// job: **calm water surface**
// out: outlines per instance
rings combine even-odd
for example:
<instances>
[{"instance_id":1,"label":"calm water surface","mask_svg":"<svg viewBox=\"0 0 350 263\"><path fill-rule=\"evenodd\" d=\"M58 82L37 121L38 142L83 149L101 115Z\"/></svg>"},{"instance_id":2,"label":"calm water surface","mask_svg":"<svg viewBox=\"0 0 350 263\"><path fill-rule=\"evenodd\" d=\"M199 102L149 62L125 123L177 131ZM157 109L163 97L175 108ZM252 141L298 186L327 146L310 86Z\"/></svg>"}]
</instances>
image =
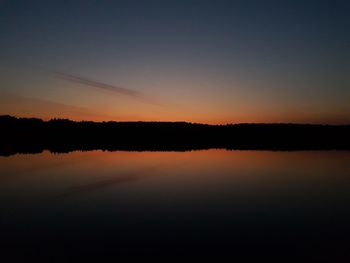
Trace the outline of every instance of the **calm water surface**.
<instances>
[{"instance_id":1,"label":"calm water surface","mask_svg":"<svg viewBox=\"0 0 350 263\"><path fill-rule=\"evenodd\" d=\"M62 154L45 153L0 157L0 214L1 249L15 259L22 258L48 259L60 262L84 255L111 255L116 257L142 255L205 255L247 256L273 255L282 258L292 256L319 258L330 257L335 261L349 257L350 237L350 152L326 151L285 152L208 150L188 152L109 152L97 151Z\"/></svg>"}]
</instances>

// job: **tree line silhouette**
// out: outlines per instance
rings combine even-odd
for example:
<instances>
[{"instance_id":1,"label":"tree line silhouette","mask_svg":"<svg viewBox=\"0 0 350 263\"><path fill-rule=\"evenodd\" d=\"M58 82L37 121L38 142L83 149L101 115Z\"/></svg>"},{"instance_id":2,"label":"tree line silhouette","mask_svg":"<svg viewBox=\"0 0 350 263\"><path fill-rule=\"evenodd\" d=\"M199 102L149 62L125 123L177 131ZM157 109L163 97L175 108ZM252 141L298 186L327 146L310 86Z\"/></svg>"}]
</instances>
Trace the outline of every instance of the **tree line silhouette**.
<instances>
[{"instance_id":1,"label":"tree line silhouette","mask_svg":"<svg viewBox=\"0 0 350 263\"><path fill-rule=\"evenodd\" d=\"M46 149L57 154L77 150L85 151L98 149L111 151L118 150L141 151L180 151L219 148L231 150L242 150L246 149L255 150L350 150L350 125L323 125L301 124L236 124L218 125L200 124L184 122L100 122L84 121L78 122L65 119L54 119L46 121L36 118L20 118L6 115L0 117L0 127L1 131L0 144L0 155L6 156L18 153L39 153Z\"/></svg>"}]
</instances>

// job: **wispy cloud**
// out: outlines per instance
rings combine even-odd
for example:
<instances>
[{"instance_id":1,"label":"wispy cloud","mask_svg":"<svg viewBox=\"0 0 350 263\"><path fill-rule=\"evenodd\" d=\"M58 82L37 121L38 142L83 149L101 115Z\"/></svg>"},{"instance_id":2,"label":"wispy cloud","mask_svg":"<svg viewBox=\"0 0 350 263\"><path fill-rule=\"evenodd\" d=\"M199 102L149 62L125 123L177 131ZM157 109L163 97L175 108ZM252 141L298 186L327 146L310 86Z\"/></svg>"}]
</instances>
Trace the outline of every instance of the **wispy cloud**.
<instances>
[{"instance_id":1,"label":"wispy cloud","mask_svg":"<svg viewBox=\"0 0 350 263\"><path fill-rule=\"evenodd\" d=\"M114 120L120 118L120 116L115 116L93 110L94 109L56 102L44 99L29 97L16 94L9 92L4 92L0 91L0 114L7 114L14 115L20 117L36 117L45 119L56 118L67 118L75 120L97 120L95 121Z\"/></svg>"},{"instance_id":2,"label":"wispy cloud","mask_svg":"<svg viewBox=\"0 0 350 263\"><path fill-rule=\"evenodd\" d=\"M78 76L73 75L61 72L60 72L55 71L51 73L58 78L75 83L93 87L104 90L110 91L119 94L125 95L146 103L150 103L151 104L160 106L160 103L156 102L154 99L147 96L144 93L131 89L118 86L112 85L97 81Z\"/></svg>"}]
</instances>

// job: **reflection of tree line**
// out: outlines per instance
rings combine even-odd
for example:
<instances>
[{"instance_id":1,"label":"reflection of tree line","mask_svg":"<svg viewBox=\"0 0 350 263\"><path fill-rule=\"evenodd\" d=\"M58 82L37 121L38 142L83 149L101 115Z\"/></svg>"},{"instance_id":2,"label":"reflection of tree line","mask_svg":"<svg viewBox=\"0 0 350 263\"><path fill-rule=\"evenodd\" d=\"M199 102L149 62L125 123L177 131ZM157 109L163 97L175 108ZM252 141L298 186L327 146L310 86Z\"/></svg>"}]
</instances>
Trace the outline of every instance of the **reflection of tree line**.
<instances>
[{"instance_id":1,"label":"reflection of tree line","mask_svg":"<svg viewBox=\"0 0 350 263\"><path fill-rule=\"evenodd\" d=\"M196 124L180 122L76 122L64 119L56 119L48 121L32 118L17 118L9 116L0 116L1 137L0 142L0 155L9 155L17 153L34 153L41 152L46 149L56 153L78 150L89 150L100 149L104 150L157 151L179 151L214 148L235 149L290 150L328 150L332 149L345 150L350 150L350 125L335 126L327 125L287 124L252 124L218 125Z\"/></svg>"}]
</instances>

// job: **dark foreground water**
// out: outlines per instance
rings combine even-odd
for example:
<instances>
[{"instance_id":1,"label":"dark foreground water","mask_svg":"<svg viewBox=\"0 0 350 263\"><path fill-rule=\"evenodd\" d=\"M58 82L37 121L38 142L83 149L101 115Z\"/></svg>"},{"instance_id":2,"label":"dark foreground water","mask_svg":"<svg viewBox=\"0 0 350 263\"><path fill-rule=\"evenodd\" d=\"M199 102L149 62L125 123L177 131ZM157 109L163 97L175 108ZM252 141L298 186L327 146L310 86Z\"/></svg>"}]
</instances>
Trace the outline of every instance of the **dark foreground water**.
<instances>
[{"instance_id":1,"label":"dark foreground water","mask_svg":"<svg viewBox=\"0 0 350 263\"><path fill-rule=\"evenodd\" d=\"M265 151L238 151L208 150L187 152L107 152L97 151L62 154L45 153L0 157L0 211L1 257L13 260L5 262L26 262L30 259L43 260L47 262L69 262L84 258L101 259L105 257L121 258L127 256L155 256L167 259L177 256L215 257L248 258L276 258L283 262L291 258L308 259L310 263L325 260L332 262L347 262L350 257L350 152L332 151L277 152Z\"/></svg>"}]
</instances>

